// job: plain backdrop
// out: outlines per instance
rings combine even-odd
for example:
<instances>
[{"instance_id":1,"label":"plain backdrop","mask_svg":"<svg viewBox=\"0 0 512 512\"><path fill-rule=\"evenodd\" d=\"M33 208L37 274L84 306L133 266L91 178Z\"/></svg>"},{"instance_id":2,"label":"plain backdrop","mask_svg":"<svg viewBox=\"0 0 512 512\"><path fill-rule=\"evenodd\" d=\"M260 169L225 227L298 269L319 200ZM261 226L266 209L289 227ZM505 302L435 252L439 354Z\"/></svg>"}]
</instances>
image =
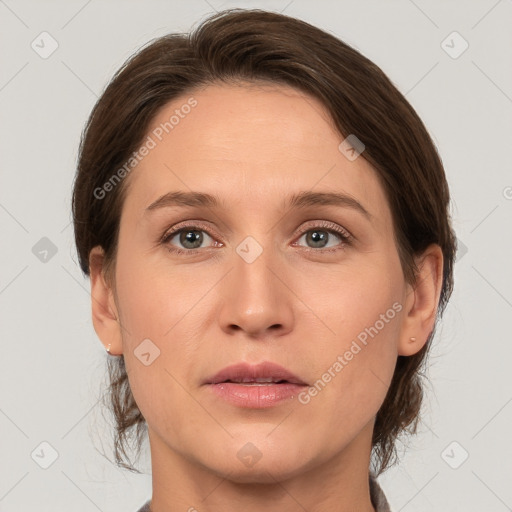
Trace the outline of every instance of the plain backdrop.
<instances>
[{"instance_id":1,"label":"plain backdrop","mask_svg":"<svg viewBox=\"0 0 512 512\"><path fill-rule=\"evenodd\" d=\"M1 50L0 217L2 241L0 259L1 354L0 359L0 511L16 512L39 511L107 512L136 510L152 494L148 452L140 462L141 476L116 468L111 462L111 432L98 401L105 388L105 352L94 331L90 317L89 281L82 276L75 252L69 202L80 134L92 107L114 72L134 51L151 39L174 31L186 32L211 13L230 7L264 8L301 18L341 38L378 64L417 110L432 135L442 157L453 196L453 222L461 247L455 269L455 290L432 349L422 426L417 436L408 440L400 463L379 479L395 512L497 512L512 510L512 450L511 445L512 403L510 322L512 318L512 177L510 152L512 137L512 1L343 0L339 1L280 0L225 2L220 0L164 1L44 1L0 0L0 46Z\"/></svg>"}]
</instances>

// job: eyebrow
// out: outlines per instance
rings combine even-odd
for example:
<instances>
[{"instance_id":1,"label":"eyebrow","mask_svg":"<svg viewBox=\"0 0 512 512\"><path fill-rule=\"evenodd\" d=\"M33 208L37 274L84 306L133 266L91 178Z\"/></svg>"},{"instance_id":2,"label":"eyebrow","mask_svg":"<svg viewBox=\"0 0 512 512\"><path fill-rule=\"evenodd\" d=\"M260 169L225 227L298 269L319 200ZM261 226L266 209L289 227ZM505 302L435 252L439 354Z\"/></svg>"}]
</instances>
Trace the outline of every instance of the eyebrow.
<instances>
[{"instance_id":1,"label":"eyebrow","mask_svg":"<svg viewBox=\"0 0 512 512\"><path fill-rule=\"evenodd\" d=\"M292 209L300 209L312 206L335 206L349 208L361 213L369 222L373 217L367 209L357 200L353 197L349 195L341 193L304 191L290 196L284 201L284 207ZM207 193L197 192L175 191L164 194L146 208L145 214L161 208L177 206L180 207L192 207L227 208L226 205L215 196Z\"/></svg>"}]
</instances>

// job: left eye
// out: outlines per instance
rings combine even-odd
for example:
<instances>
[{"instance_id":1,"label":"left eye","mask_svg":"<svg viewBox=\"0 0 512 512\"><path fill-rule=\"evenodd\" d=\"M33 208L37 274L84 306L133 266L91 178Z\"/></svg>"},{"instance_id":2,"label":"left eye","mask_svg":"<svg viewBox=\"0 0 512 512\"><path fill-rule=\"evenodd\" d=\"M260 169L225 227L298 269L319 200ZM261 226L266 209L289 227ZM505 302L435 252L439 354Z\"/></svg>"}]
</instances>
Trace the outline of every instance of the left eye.
<instances>
[{"instance_id":1,"label":"left eye","mask_svg":"<svg viewBox=\"0 0 512 512\"><path fill-rule=\"evenodd\" d=\"M318 248L333 247L327 245L329 240L333 235L343 242L346 238L340 233L335 232L330 230L322 229L310 229L303 233L300 238L299 241L305 237L306 242L312 244L312 247L308 248Z\"/></svg>"}]
</instances>

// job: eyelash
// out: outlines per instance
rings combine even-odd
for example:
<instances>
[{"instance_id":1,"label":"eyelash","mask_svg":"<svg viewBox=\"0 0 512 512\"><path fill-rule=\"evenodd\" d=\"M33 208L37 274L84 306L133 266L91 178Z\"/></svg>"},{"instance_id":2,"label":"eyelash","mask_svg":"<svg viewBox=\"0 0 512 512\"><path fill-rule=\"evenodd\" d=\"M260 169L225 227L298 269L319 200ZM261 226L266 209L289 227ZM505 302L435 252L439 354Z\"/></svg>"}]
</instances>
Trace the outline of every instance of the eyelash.
<instances>
[{"instance_id":1,"label":"eyelash","mask_svg":"<svg viewBox=\"0 0 512 512\"><path fill-rule=\"evenodd\" d=\"M342 243L334 248L321 249L302 247L304 250L323 253L330 253L342 250L353 242L353 236L346 230L331 222L325 221L320 221L319 223L300 232L299 238L310 231L321 230L337 235L341 239ZM205 231L211 238L215 237L210 233L208 228L200 223L179 226L171 231L164 234L160 241L161 244L166 245L178 233L191 231ZM168 246L167 249L171 252L178 255L194 255L201 251L203 251L208 248L188 249L184 249Z\"/></svg>"}]
</instances>

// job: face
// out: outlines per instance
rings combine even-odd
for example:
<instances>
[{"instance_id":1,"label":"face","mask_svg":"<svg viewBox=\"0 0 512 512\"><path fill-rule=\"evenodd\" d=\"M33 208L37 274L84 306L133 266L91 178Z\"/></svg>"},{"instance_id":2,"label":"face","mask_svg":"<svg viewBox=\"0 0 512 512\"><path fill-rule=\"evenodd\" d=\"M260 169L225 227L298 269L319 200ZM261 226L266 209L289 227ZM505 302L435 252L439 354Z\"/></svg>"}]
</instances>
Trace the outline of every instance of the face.
<instances>
[{"instance_id":1,"label":"face","mask_svg":"<svg viewBox=\"0 0 512 512\"><path fill-rule=\"evenodd\" d=\"M116 286L115 304L122 329L122 348L134 397L148 424L152 451L178 457L235 480L262 482L293 476L329 461L342 460L352 450L369 450L374 419L383 401L394 371L407 291L394 239L391 211L374 169L361 156L353 160L338 148L343 139L335 130L325 109L316 100L290 88L215 85L172 102L159 112L147 133L150 149L127 178L129 186L122 212L115 274ZM215 373L240 362L252 367L268 361L288 370L287 383L210 384ZM215 202L184 201L191 192L214 196ZM197 104L190 108L182 108L192 95ZM165 195L182 191L180 202ZM165 124L176 113L171 129Z\"/></svg>"}]
</instances>

